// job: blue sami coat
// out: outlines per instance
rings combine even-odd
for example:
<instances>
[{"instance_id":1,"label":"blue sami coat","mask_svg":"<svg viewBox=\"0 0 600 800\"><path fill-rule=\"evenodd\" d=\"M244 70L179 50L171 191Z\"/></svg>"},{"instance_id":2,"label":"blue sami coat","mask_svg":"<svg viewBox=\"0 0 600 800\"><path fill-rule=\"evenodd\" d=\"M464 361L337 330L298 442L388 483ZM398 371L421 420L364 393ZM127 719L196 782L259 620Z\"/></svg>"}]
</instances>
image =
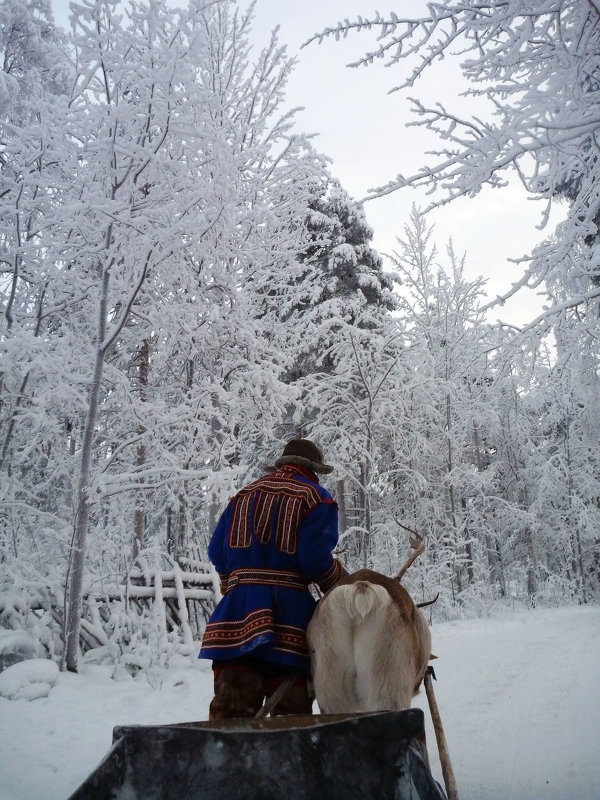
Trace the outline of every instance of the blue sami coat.
<instances>
[{"instance_id":1,"label":"blue sami coat","mask_svg":"<svg viewBox=\"0 0 600 800\"><path fill-rule=\"evenodd\" d=\"M312 472L294 464L288 464L247 486L232 498L217 525L210 542L208 554L220 577L223 596L207 624L199 657L220 660L249 656L275 664L295 667L308 671L310 663L306 639L306 629L317 604L307 588L312 581L325 592L341 578L344 569L331 553L338 541L337 505Z\"/></svg>"}]
</instances>

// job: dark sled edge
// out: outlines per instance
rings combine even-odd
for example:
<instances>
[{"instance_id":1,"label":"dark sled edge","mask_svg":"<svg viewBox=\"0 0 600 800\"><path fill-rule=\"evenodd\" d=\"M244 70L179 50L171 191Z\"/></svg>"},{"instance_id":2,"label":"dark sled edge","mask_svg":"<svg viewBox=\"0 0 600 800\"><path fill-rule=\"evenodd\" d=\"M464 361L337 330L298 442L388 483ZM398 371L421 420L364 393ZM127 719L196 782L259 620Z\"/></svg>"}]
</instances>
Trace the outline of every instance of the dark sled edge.
<instances>
[{"instance_id":1,"label":"dark sled edge","mask_svg":"<svg viewBox=\"0 0 600 800\"><path fill-rule=\"evenodd\" d=\"M330 800L337 798L368 800L446 800L446 795L430 773L426 748L423 712L418 708L402 711L359 714L273 717L259 720L238 719L215 722L190 722L156 726L119 726L114 729L112 748L98 767L71 796L69 800L233 800Z\"/></svg>"}]
</instances>

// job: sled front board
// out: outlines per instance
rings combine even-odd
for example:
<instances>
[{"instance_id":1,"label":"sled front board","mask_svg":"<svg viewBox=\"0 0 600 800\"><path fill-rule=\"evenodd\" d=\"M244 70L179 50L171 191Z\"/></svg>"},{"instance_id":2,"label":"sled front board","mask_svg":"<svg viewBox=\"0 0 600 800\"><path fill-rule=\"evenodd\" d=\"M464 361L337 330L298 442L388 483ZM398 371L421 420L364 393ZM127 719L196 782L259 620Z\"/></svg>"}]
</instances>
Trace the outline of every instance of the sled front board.
<instances>
[{"instance_id":1,"label":"sled front board","mask_svg":"<svg viewBox=\"0 0 600 800\"><path fill-rule=\"evenodd\" d=\"M445 796L427 767L423 713L419 708L404 711L346 715L284 716L257 720L241 719L171 725L116 727L113 734L113 747L99 767L68 800L331 800L335 798L370 800L445 800Z\"/></svg>"}]
</instances>

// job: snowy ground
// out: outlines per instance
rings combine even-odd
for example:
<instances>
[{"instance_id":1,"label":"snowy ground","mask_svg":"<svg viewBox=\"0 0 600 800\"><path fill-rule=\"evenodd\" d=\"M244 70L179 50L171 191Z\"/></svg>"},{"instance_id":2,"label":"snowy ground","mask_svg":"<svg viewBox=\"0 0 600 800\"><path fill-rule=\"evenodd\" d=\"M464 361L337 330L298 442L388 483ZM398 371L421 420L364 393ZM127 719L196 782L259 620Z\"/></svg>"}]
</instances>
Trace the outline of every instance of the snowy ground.
<instances>
[{"instance_id":1,"label":"snowy ground","mask_svg":"<svg viewBox=\"0 0 600 800\"><path fill-rule=\"evenodd\" d=\"M462 800L600 800L600 607L521 611L491 619L439 624L433 627L433 651L438 655L435 690ZM208 664L191 660L152 678L152 686L144 679L112 681L107 667L87 666L80 675L58 674L47 664L23 663L0 674L0 735L0 800L64 800L100 761L110 746L113 726L120 724L155 724L205 719L211 695L211 675ZM432 728L427 733L434 774L441 781ZM422 693L414 704L425 708L426 699Z\"/></svg>"}]
</instances>

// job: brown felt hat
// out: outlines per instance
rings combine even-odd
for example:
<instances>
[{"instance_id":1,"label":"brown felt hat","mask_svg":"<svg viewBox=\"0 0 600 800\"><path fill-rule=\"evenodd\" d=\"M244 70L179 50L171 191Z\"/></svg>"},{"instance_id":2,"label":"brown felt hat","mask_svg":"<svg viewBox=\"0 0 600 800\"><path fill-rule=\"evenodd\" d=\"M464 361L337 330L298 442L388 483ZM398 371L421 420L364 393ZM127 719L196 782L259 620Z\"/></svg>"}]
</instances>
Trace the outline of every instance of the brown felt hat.
<instances>
[{"instance_id":1,"label":"brown felt hat","mask_svg":"<svg viewBox=\"0 0 600 800\"><path fill-rule=\"evenodd\" d=\"M333 467L324 463L322 450L318 446L308 439L293 439L286 444L282 455L275 462L277 467L292 463L309 468L316 473L327 474L333 472Z\"/></svg>"}]
</instances>

